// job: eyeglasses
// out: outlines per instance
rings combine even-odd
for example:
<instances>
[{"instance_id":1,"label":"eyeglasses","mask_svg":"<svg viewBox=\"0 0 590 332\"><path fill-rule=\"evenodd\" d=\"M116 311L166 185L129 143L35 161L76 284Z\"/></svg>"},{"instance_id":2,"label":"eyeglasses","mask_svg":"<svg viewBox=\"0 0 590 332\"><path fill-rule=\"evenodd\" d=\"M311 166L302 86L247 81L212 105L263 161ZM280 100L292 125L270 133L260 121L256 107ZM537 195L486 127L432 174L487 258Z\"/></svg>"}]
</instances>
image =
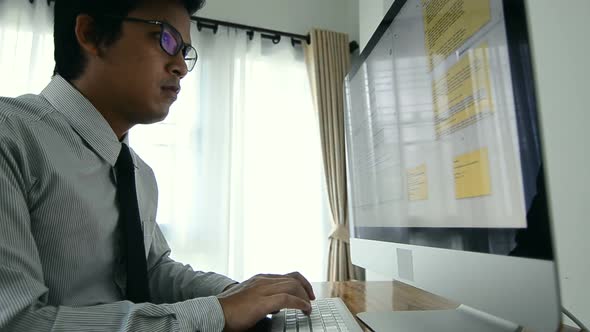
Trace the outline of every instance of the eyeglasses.
<instances>
[{"instance_id":1,"label":"eyeglasses","mask_svg":"<svg viewBox=\"0 0 590 332\"><path fill-rule=\"evenodd\" d=\"M160 26L160 46L164 52L171 56L175 56L181 51L189 72L192 71L197 61L198 57L196 49L191 45L184 42L180 33L171 25L165 22L156 20L147 20L130 17L121 17L108 15L104 17L125 21L145 23Z\"/></svg>"}]
</instances>

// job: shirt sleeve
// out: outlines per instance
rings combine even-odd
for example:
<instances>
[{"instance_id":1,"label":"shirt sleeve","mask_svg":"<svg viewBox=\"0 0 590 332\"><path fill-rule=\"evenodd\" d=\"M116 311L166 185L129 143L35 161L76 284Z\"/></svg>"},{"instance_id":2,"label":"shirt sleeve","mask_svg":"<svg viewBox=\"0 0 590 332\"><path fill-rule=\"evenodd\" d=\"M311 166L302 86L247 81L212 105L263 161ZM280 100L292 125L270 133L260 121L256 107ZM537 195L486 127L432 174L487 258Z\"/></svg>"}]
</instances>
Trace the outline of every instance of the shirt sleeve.
<instances>
[{"instance_id":1,"label":"shirt sleeve","mask_svg":"<svg viewBox=\"0 0 590 332\"><path fill-rule=\"evenodd\" d=\"M83 307L54 306L47 303L49 289L44 285L43 269L35 239L31 231L31 221L27 200L28 189L33 179L27 178L22 153L15 141L2 134L2 122L0 122L0 331L7 331L198 331L205 332L222 331L225 324L222 309L216 297L208 296L170 304L134 304L128 301L123 301L100 305ZM218 290L215 285L210 292ZM167 269L156 269L163 272Z\"/></svg>"},{"instance_id":2,"label":"shirt sleeve","mask_svg":"<svg viewBox=\"0 0 590 332\"><path fill-rule=\"evenodd\" d=\"M148 275L152 300L156 303L173 303L179 301L183 301L194 298L219 295L228 286L237 282L225 276L211 272L194 271L190 265L185 265L175 261L169 257L171 251L158 225L156 224L148 258Z\"/></svg>"}]
</instances>

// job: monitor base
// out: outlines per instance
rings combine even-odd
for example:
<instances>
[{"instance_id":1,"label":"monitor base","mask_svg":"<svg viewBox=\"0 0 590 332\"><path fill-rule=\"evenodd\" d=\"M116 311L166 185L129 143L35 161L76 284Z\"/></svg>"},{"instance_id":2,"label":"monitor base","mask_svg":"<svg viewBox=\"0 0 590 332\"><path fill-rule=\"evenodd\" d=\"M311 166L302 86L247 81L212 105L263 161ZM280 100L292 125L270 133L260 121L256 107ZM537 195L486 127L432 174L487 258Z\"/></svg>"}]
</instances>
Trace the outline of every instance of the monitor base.
<instances>
[{"instance_id":1,"label":"monitor base","mask_svg":"<svg viewBox=\"0 0 590 332\"><path fill-rule=\"evenodd\" d=\"M408 311L384 312L366 312L360 313L356 316L373 331L378 332L389 332L393 331L406 332L429 332L433 331L442 332L472 331L483 332L519 332L523 329L515 324L462 305L456 309L448 310Z\"/></svg>"}]
</instances>

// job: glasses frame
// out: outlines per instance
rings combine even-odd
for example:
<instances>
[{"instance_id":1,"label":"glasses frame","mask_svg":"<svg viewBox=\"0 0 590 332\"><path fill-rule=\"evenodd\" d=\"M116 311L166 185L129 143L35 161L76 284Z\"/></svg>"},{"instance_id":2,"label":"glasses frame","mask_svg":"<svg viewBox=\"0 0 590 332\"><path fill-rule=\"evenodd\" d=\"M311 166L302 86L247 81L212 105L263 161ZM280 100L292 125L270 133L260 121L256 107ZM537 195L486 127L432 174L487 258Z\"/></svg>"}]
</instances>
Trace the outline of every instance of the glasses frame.
<instances>
[{"instance_id":1,"label":"glasses frame","mask_svg":"<svg viewBox=\"0 0 590 332\"><path fill-rule=\"evenodd\" d=\"M181 35L176 28L170 24L164 21L154 20L149 20L132 17L123 17L119 16L105 15L105 17L118 20L131 22L146 23L144 24L158 25L160 28L160 46L163 51L167 54L171 56L175 56L182 51L183 57L187 66L188 71L191 72L194 68L198 59L198 52L191 44L185 43ZM178 46L173 54L167 51L164 45L164 30L167 29L171 32L172 37L176 39ZM194 58L186 56L190 51L194 51Z\"/></svg>"}]
</instances>

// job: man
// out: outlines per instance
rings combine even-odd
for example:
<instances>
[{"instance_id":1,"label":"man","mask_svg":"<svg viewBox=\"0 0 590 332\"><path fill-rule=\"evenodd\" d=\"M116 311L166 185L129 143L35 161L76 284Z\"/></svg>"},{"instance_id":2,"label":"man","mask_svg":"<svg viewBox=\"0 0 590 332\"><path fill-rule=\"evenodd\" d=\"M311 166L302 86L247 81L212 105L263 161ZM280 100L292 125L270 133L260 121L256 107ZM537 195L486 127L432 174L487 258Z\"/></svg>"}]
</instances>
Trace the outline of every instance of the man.
<instances>
[{"instance_id":1,"label":"man","mask_svg":"<svg viewBox=\"0 0 590 332\"><path fill-rule=\"evenodd\" d=\"M56 75L40 95L28 95L17 98L0 98L0 330L19 331L236 331L248 329L267 314L286 307L300 309L308 313L314 294L308 281L298 273L286 275L258 275L240 284L215 273L197 272L168 258L170 251L156 221L157 190L153 171L127 145L126 133L136 124L154 123L165 118L180 89L180 81L194 65L197 53L190 44L190 16L202 6L202 0L57 0L55 6L55 49Z\"/></svg>"}]
</instances>

